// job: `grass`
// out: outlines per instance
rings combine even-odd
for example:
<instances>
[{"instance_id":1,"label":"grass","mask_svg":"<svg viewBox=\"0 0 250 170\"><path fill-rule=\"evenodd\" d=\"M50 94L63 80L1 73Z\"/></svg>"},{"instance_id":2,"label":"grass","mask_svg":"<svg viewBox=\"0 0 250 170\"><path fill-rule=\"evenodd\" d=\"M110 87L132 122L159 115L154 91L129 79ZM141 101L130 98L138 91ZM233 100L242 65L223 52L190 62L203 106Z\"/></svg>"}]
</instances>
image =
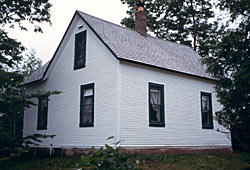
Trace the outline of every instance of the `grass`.
<instances>
[{"instance_id":1,"label":"grass","mask_svg":"<svg viewBox=\"0 0 250 170\"><path fill-rule=\"evenodd\" d=\"M191 154L173 155L151 156L142 156L139 158L143 160L143 164L139 166L145 170L177 170L212 170L240 170L238 169L246 170L250 170L250 154L242 153L238 153L236 154Z\"/></svg>"},{"instance_id":2,"label":"grass","mask_svg":"<svg viewBox=\"0 0 250 170\"><path fill-rule=\"evenodd\" d=\"M189 154L167 155L140 155L135 158L140 160L140 164L138 168L142 168L144 170L206 170L250 170L250 153L235 153L233 154ZM0 169L3 170L28 170L26 169L33 170L73 170L74 168L81 167L81 163L80 156L74 156L72 157L64 157L42 158L24 158L19 160L5 161L0 162Z\"/></svg>"}]
</instances>

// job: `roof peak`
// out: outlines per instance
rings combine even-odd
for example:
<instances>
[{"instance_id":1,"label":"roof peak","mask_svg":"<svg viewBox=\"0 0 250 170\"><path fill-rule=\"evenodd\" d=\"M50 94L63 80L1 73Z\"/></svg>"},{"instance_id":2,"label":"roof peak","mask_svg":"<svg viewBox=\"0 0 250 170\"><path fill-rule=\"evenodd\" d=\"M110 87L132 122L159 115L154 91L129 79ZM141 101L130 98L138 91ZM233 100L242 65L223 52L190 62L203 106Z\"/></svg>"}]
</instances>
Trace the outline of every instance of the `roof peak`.
<instances>
[{"instance_id":1,"label":"roof peak","mask_svg":"<svg viewBox=\"0 0 250 170\"><path fill-rule=\"evenodd\" d=\"M157 38L152 36L144 37L142 36L134 30L119 25L77 10L68 27L51 61L46 64L40 69L30 76L22 85L30 84L31 83L45 80L46 78L47 70L51 67L56 65L50 64L56 62L57 51L62 47L61 45L65 38L71 25L73 20L76 19L75 17L76 13L84 23L85 22L107 48L118 60L122 60L135 63L166 70L187 75L208 79L214 79L206 73L203 67L200 62L201 57L194 51L190 47L180 44L166 40Z\"/></svg>"},{"instance_id":2,"label":"roof peak","mask_svg":"<svg viewBox=\"0 0 250 170\"><path fill-rule=\"evenodd\" d=\"M121 28L126 29L130 31L136 32L134 29L128 28L122 25L117 24L106 20L95 16L81 11L80 10L76 10L76 12L81 13L85 15L89 16L102 21L113 25ZM156 36L155 38L157 38Z\"/></svg>"}]
</instances>

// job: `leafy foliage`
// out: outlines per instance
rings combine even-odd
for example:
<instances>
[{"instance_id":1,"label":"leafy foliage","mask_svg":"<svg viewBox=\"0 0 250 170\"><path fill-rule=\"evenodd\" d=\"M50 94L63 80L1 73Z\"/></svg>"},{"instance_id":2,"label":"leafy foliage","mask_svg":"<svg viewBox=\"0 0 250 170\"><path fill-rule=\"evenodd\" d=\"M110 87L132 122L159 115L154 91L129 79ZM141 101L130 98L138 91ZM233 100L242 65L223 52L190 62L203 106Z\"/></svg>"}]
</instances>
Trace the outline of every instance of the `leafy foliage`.
<instances>
[{"instance_id":1,"label":"leafy foliage","mask_svg":"<svg viewBox=\"0 0 250 170\"><path fill-rule=\"evenodd\" d=\"M1 0L0 3L0 115L1 113L0 122L0 158L13 158L28 150L22 145L27 139L22 138L22 129L24 109L34 104L30 99L33 97L37 97L41 95L48 95L59 93L55 91L49 92L39 92L35 94L27 96L24 92L24 87L20 87L21 82L33 71L40 67L41 63L37 58L36 60L34 53L25 61L23 63L23 52L25 51L25 47L20 42L13 38L10 38L5 30L6 27L15 28L18 24L18 29L27 30L25 24L29 23L33 25L35 32L42 32L42 30L38 23L46 22L50 23L50 10L51 4L46 0ZM46 137L42 135L39 136L35 135L35 137Z\"/></svg>"},{"instance_id":2,"label":"leafy foliage","mask_svg":"<svg viewBox=\"0 0 250 170\"><path fill-rule=\"evenodd\" d=\"M7 33L0 29L0 69L2 70L4 66L5 65L9 67L12 67L18 62L22 59L22 55L21 55L25 48L21 45L22 44L14 39L8 37Z\"/></svg>"},{"instance_id":3,"label":"leafy foliage","mask_svg":"<svg viewBox=\"0 0 250 170\"><path fill-rule=\"evenodd\" d=\"M27 77L32 73L39 69L42 65L42 60L36 57L36 51L33 49L31 49L26 55L26 56L22 62L20 67L21 71L25 78L26 77Z\"/></svg>"},{"instance_id":4,"label":"leafy foliage","mask_svg":"<svg viewBox=\"0 0 250 170\"><path fill-rule=\"evenodd\" d=\"M218 23L210 19L214 18L213 6L212 2L208 0L171 0L167 1L159 0L144 0L145 5L145 9L147 13L147 21L148 29L157 37L169 40L190 46L197 52L203 55L209 53L208 49L207 44L212 44L215 37L215 34L218 30ZM133 29L135 28L134 21L137 3L140 1L136 0L121 0L122 3L128 5L129 9L127 12L129 16L128 18L124 18L121 22L121 24Z\"/></svg>"},{"instance_id":5,"label":"leafy foliage","mask_svg":"<svg viewBox=\"0 0 250 170\"><path fill-rule=\"evenodd\" d=\"M250 120L250 48L250 5L249 0L236 1L232 0L221 0L218 5L221 9L225 9L231 16L230 20L228 21L236 25L236 28L227 27L220 36L215 44L215 49L212 55L206 56L203 58L203 62L208 65L208 72L212 74L218 81L216 83L216 90L220 102L223 106L222 110L216 113L219 123L230 130L232 135L233 148L236 149L246 150L250 151L250 128L249 124Z\"/></svg>"},{"instance_id":6,"label":"leafy foliage","mask_svg":"<svg viewBox=\"0 0 250 170\"><path fill-rule=\"evenodd\" d=\"M19 157L20 156L25 153L31 152L32 149L31 146L37 146L43 141L40 139L45 138L52 138L56 135L33 134L35 135L28 136L24 138L14 138L13 136L9 136L9 133L1 133L0 142L0 148L1 146L0 153L0 160L7 160ZM5 136L2 136L3 135Z\"/></svg>"},{"instance_id":7,"label":"leafy foliage","mask_svg":"<svg viewBox=\"0 0 250 170\"><path fill-rule=\"evenodd\" d=\"M135 167L139 164L139 161L138 160L134 162L133 160L130 160L130 157L121 152L119 146L118 148L118 143L119 145L120 141L112 143L116 146L114 148L106 144L105 147L105 149L102 147L96 151L97 150L93 147L92 147L90 155L86 156L82 156L81 158L84 165L84 166L83 170L89 170L87 169L96 170L140 170ZM109 137L107 140L113 139L113 137Z\"/></svg>"},{"instance_id":8,"label":"leafy foliage","mask_svg":"<svg viewBox=\"0 0 250 170\"><path fill-rule=\"evenodd\" d=\"M29 146L33 144L33 146L38 145L33 142L41 142L38 138L43 138L54 137L54 135L48 135L36 134L23 138L22 132L23 126L23 113L25 107L30 107L30 105L37 105L30 100L36 98L43 96L49 96L53 94L58 94L61 92L55 91L37 91L37 93L28 95L24 95L22 88L18 88L8 93L4 93L4 99L1 104L5 103L3 107L1 107L1 112L4 113L0 118L0 159L7 159L14 158L21 155L23 153L30 151Z\"/></svg>"},{"instance_id":9,"label":"leafy foliage","mask_svg":"<svg viewBox=\"0 0 250 170\"><path fill-rule=\"evenodd\" d=\"M38 142L39 143L40 143L43 141L39 139L44 138L50 138L48 137L53 138L57 135L53 135L37 134L32 134L34 135L27 136L23 138L23 142L21 143L23 143L23 147L28 150L30 150L31 146L30 148L31 144L32 146L36 145L34 146L39 146Z\"/></svg>"},{"instance_id":10,"label":"leafy foliage","mask_svg":"<svg viewBox=\"0 0 250 170\"><path fill-rule=\"evenodd\" d=\"M5 26L6 24L10 24L10 27L14 28L16 23L18 24L19 28L23 30L27 30L26 26L22 25L24 21L27 21L34 25L34 31L37 32L42 32L42 31L41 27L36 24L43 22L49 22L50 24L50 7L52 6L48 1L50 0L1 0L0 3L0 12L1 10L0 17L0 24L1 26Z\"/></svg>"},{"instance_id":11,"label":"leafy foliage","mask_svg":"<svg viewBox=\"0 0 250 170\"><path fill-rule=\"evenodd\" d=\"M22 60L22 53L25 49L20 42L12 38L8 37L8 33L3 28L7 26L11 28L15 28L15 24L18 24L19 28L23 30L27 30L27 27L23 24L24 22L34 24L34 32L42 32L41 28L38 24L42 22L46 22L50 23L50 8L52 5L46 0L1 0L0 3L0 60L0 66L1 70L5 63L8 67L12 67L16 64Z\"/></svg>"}]
</instances>

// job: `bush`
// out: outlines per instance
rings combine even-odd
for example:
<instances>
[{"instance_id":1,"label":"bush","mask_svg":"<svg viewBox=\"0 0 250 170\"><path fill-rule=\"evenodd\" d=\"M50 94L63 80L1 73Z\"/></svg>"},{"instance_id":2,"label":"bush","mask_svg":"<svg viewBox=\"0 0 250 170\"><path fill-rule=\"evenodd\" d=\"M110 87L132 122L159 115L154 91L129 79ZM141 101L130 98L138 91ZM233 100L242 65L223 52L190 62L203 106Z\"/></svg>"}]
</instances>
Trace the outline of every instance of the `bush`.
<instances>
[{"instance_id":1,"label":"bush","mask_svg":"<svg viewBox=\"0 0 250 170\"><path fill-rule=\"evenodd\" d=\"M139 160L134 160L132 157L121 152L120 147L118 147L120 141L116 142L114 142L115 147L111 147L110 145L105 144L105 148L102 147L98 150L93 147L92 148L90 154L87 156L82 156L81 159L84 166L81 170L130 170L140 170L135 167L139 164ZM114 139L114 137L110 137L106 140Z\"/></svg>"},{"instance_id":2,"label":"bush","mask_svg":"<svg viewBox=\"0 0 250 170\"><path fill-rule=\"evenodd\" d=\"M30 146L39 146L39 143L43 142L40 140L43 138L52 138L56 135L54 135L36 134L22 138L19 138L17 139L13 137L7 133L4 136L3 134L5 133L0 133L1 134L0 139L0 161L3 160L8 160L17 158L23 155L24 154L32 153L32 147Z\"/></svg>"}]
</instances>

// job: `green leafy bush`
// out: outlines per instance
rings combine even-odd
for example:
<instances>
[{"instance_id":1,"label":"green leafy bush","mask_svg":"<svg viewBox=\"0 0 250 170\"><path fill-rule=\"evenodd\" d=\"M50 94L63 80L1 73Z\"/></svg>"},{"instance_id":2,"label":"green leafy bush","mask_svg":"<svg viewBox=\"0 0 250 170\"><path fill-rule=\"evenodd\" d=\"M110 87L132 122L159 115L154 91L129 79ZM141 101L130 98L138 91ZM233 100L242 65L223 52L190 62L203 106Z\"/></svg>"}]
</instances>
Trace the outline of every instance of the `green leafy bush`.
<instances>
[{"instance_id":1,"label":"green leafy bush","mask_svg":"<svg viewBox=\"0 0 250 170\"><path fill-rule=\"evenodd\" d=\"M93 147L92 148L90 154L87 156L82 156L81 159L84 166L81 170L140 170L135 167L139 164L139 160L134 160L132 157L121 152L119 145L120 141L117 142L112 143L116 146L112 147L109 145L105 144L105 148L102 147L98 150ZM114 139L113 135L112 137L107 138L107 140Z\"/></svg>"},{"instance_id":2,"label":"green leafy bush","mask_svg":"<svg viewBox=\"0 0 250 170\"><path fill-rule=\"evenodd\" d=\"M0 139L0 161L3 160L7 160L17 158L21 156L22 154L27 153L31 153L32 149L32 147L30 147L30 145L35 146L39 146L39 143L43 142L40 140L43 138L54 138L55 135L36 134L23 138L17 139L9 135L1 136Z\"/></svg>"}]
</instances>

